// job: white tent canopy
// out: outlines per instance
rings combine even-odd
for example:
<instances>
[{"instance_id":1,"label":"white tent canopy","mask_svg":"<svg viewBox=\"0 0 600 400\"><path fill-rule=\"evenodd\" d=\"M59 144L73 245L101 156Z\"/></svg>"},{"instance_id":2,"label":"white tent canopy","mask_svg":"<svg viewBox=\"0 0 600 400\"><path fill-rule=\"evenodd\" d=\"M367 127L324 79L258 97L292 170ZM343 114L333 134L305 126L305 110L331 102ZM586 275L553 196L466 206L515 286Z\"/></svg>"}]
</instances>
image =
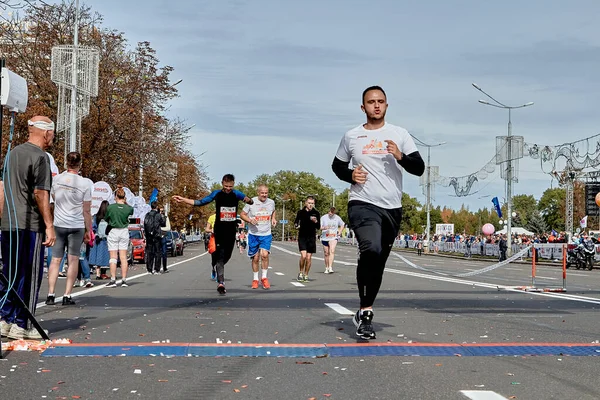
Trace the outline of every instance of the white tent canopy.
<instances>
[{"instance_id":1,"label":"white tent canopy","mask_svg":"<svg viewBox=\"0 0 600 400\"><path fill-rule=\"evenodd\" d=\"M535 233L531 232L524 228L518 227L511 227L511 230L512 234L533 236L534 234ZM506 225L502 230L496 231L496 234L506 234L507 230Z\"/></svg>"}]
</instances>

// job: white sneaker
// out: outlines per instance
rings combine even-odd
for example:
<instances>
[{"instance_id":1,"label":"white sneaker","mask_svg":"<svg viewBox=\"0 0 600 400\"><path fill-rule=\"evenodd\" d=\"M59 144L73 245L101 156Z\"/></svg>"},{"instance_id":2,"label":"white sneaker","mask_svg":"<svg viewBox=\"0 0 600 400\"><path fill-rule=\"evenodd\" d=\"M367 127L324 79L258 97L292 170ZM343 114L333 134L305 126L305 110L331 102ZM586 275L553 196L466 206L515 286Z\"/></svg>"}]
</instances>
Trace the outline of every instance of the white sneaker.
<instances>
[{"instance_id":1,"label":"white sneaker","mask_svg":"<svg viewBox=\"0 0 600 400\"><path fill-rule=\"evenodd\" d=\"M6 337L9 333L11 329L13 324L8 323L4 321L0 320L0 333L2 337Z\"/></svg>"},{"instance_id":2,"label":"white sneaker","mask_svg":"<svg viewBox=\"0 0 600 400\"><path fill-rule=\"evenodd\" d=\"M42 338L38 331L34 328L27 330L22 328L15 324L13 324L10 331L7 335L8 338L13 339L19 340L23 339L30 340L42 340ZM47 334L48 334L48 330L44 330Z\"/></svg>"},{"instance_id":3,"label":"white sneaker","mask_svg":"<svg viewBox=\"0 0 600 400\"><path fill-rule=\"evenodd\" d=\"M328 267L326 267L324 272L325 274L329 274L330 272Z\"/></svg>"},{"instance_id":4,"label":"white sneaker","mask_svg":"<svg viewBox=\"0 0 600 400\"><path fill-rule=\"evenodd\" d=\"M334 273L334 272L332 267L329 267L329 272L330 274Z\"/></svg>"}]
</instances>

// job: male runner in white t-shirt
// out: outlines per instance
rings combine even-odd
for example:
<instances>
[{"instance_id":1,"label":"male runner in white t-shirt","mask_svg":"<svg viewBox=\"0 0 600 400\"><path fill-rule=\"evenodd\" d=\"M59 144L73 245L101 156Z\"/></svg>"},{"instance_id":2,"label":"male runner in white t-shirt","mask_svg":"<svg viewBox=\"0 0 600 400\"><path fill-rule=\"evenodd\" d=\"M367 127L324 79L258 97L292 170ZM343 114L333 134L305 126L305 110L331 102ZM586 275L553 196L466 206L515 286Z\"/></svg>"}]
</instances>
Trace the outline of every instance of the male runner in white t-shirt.
<instances>
[{"instance_id":1,"label":"male runner in white t-shirt","mask_svg":"<svg viewBox=\"0 0 600 400\"><path fill-rule=\"evenodd\" d=\"M65 246L67 249L67 256L68 268L65 292L62 301L62 305L76 305L70 296L78 271L80 249L83 242L89 242L92 225L91 215L92 181L79 175L79 170L81 166L81 155L77 152L72 152L67 155L67 170L54 178L50 194L54 200L54 224L56 235L56 240L53 247L51 264L49 270L49 292L46 302L49 306L55 304L55 287L59 271L59 266L64 254Z\"/></svg>"},{"instance_id":2,"label":"male runner in white t-shirt","mask_svg":"<svg viewBox=\"0 0 600 400\"><path fill-rule=\"evenodd\" d=\"M321 240L324 252L325 274L334 273L333 268L334 256L337 242L345 225L341 218L336 213L336 207L331 207L328 213L321 217L320 223L320 227L322 231Z\"/></svg>"},{"instance_id":3,"label":"male runner in white t-shirt","mask_svg":"<svg viewBox=\"0 0 600 400\"><path fill-rule=\"evenodd\" d=\"M401 204L403 171L419 176L423 174L425 165L409 133L403 128L385 123L385 116L388 104L385 92L378 86L371 86L363 92L361 109L366 115L367 122L347 132L342 139L332 165L332 169L338 178L351 184L348 208L349 224L358 239L359 249L359 256L357 268L357 281L360 299L360 308L352 320L357 327L356 335L364 339L376 339L372 324L374 314L372 307L381 285L386 262L400 227L402 214Z\"/></svg>"},{"instance_id":4,"label":"male runner in white t-shirt","mask_svg":"<svg viewBox=\"0 0 600 400\"><path fill-rule=\"evenodd\" d=\"M253 205L246 204L239 216L244 221L248 223L248 255L252 260L253 279L252 284L252 289L257 289L259 284L258 276L259 272L259 263L262 262L262 268L261 283L264 289L270 289L270 284L267 277L267 273L269 264L269 257L272 239L271 228L276 225L276 219L275 204L273 200L268 198L268 188L265 184L258 187L258 196L253 198Z\"/></svg>"}]
</instances>

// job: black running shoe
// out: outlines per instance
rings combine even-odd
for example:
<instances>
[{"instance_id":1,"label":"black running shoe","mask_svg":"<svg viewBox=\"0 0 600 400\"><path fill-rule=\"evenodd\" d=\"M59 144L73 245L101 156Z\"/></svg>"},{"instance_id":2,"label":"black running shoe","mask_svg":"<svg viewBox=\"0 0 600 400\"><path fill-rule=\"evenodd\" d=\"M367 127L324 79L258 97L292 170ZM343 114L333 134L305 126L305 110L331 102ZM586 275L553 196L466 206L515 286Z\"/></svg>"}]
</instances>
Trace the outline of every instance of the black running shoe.
<instances>
[{"instance_id":1,"label":"black running shoe","mask_svg":"<svg viewBox=\"0 0 600 400\"><path fill-rule=\"evenodd\" d=\"M62 301L62 305L76 305L76 302L73 300L72 300L71 296L63 296Z\"/></svg>"},{"instance_id":2,"label":"black running shoe","mask_svg":"<svg viewBox=\"0 0 600 400\"><path fill-rule=\"evenodd\" d=\"M47 299L45 303L47 305L55 305L55 296L53 296L49 295L48 297L47 295Z\"/></svg>"},{"instance_id":3,"label":"black running shoe","mask_svg":"<svg viewBox=\"0 0 600 400\"><path fill-rule=\"evenodd\" d=\"M220 283L217 288L217 291L222 295L226 294L226 290L224 285L221 283Z\"/></svg>"},{"instance_id":4,"label":"black running shoe","mask_svg":"<svg viewBox=\"0 0 600 400\"><path fill-rule=\"evenodd\" d=\"M375 339L376 335L373 329L372 322L374 315L373 311L369 310L364 311L362 314L360 310L353 316L353 323L357 328L356 335L363 339L368 340Z\"/></svg>"}]
</instances>

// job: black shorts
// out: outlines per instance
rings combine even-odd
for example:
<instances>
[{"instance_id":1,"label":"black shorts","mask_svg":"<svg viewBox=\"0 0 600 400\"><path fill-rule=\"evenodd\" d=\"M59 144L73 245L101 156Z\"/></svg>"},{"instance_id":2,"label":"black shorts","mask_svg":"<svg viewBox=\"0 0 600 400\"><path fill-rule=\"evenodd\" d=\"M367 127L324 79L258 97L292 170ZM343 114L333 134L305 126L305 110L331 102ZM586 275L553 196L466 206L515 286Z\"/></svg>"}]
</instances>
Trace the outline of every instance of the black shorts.
<instances>
[{"instance_id":1,"label":"black shorts","mask_svg":"<svg viewBox=\"0 0 600 400\"><path fill-rule=\"evenodd\" d=\"M305 237L299 235L298 240L298 246L300 251L305 251L312 254L316 253L316 237L317 236L314 235Z\"/></svg>"}]
</instances>

